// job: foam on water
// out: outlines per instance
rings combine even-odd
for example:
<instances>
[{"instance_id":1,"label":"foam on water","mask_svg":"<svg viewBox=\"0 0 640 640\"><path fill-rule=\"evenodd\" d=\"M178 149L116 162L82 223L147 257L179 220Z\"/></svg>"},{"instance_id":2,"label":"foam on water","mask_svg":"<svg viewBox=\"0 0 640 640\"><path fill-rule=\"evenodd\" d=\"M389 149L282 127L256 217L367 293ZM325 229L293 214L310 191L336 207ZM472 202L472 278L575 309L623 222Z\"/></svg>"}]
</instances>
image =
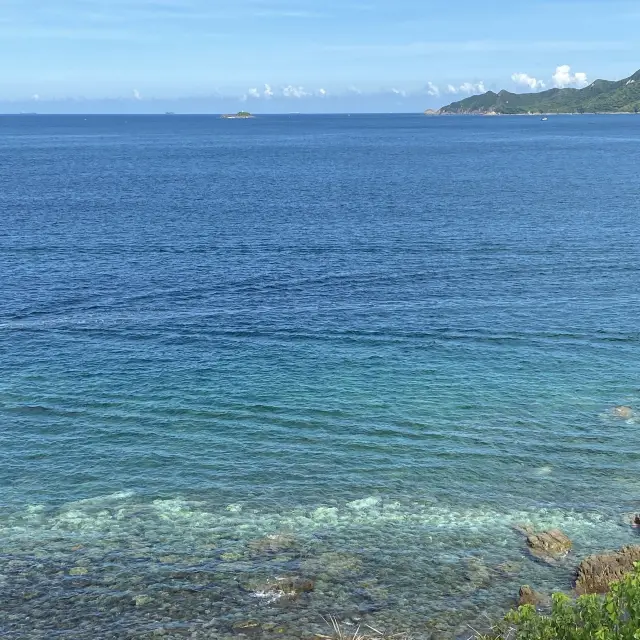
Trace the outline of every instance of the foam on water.
<instances>
[{"instance_id":1,"label":"foam on water","mask_svg":"<svg viewBox=\"0 0 640 640\"><path fill-rule=\"evenodd\" d=\"M3 581L10 594L17 588L38 593L38 607L48 615L38 628L44 633L60 623L59 599L67 588L81 589L71 608L81 618L101 603L117 601L127 614L129 628L140 632L168 606L174 617L187 617L193 637L233 637L232 626L250 618L258 620L263 638L282 637L283 624L289 635L322 630L322 616L333 615L395 630L410 628L430 637L433 625L446 635L473 618L479 624L486 613L496 615L512 602L520 582L525 581L545 590L569 588L572 569L578 558L600 548L632 542L635 534L627 522L612 520L597 512L574 512L551 509L500 512L492 508L457 509L440 504L385 500L383 496L367 496L344 504L274 512L235 504L216 509L203 502L178 497L142 502L132 491L74 502L55 510L36 504L3 520L0 527L6 566ZM561 528L574 540L574 555L563 565L553 568L533 561L527 554L522 537L512 529L518 523ZM300 575L316 580L316 590L294 601L265 585L288 575ZM27 628L18 626L7 637L21 637ZM171 598L178 589L190 597ZM148 600L157 608L139 606ZM278 542L286 533L281 549Z\"/></svg>"}]
</instances>

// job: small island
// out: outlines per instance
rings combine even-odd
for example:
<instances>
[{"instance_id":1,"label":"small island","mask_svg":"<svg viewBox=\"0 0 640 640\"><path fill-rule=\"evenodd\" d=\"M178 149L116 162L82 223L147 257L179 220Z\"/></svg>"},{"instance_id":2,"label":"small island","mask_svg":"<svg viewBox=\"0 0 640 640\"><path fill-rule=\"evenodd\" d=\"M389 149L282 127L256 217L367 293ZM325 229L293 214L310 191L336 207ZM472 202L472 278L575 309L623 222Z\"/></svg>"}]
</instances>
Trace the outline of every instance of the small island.
<instances>
[{"instance_id":1,"label":"small island","mask_svg":"<svg viewBox=\"0 0 640 640\"><path fill-rule=\"evenodd\" d=\"M241 111L235 114L223 114L221 117L224 119L248 119L256 117L254 116L250 113L246 111Z\"/></svg>"}]
</instances>

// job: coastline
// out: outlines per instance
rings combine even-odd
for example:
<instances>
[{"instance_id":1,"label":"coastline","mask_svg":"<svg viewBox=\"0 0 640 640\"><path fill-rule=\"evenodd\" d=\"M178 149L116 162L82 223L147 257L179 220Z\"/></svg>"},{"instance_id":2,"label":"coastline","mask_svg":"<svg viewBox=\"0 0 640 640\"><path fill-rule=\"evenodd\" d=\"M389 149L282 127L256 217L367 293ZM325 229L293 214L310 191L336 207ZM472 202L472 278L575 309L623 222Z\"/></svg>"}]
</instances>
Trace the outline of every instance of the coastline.
<instances>
[{"instance_id":1,"label":"coastline","mask_svg":"<svg viewBox=\"0 0 640 640\"><path fill-rule=\"evenodd\" d=\"M424 113L425 116L430 117L463 116L510 117L508 116L528 117L539 117L562 116L583 116L606 115L640 115L639 113L629 111L601 112L589 112L585 113L571 112L552 112L530 113L505 113L493 112L472 111L468 112L442 112Z\"/></svg>"}]
</instances>

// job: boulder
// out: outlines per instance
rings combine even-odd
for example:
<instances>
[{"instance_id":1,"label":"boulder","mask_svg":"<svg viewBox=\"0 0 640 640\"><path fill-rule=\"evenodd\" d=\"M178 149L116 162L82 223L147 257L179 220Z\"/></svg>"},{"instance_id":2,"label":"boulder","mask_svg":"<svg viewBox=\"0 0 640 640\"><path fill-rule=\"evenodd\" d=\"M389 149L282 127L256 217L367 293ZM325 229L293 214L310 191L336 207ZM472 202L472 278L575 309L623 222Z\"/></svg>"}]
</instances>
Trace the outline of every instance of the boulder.
<instances>
[{"instance_id":1,"label":"boulder","mask_svg":"<svg viewBox=\"0 0 640 640\"><path fill-rule=\"evenodd\" d=\"M526 539L531 555L538 559L550 564L555 564L558 560L563 558L568 554L572 547L571 540L561 531L557 529L553 529L546 531L529 533Z\"/></svg>"},{"instance_id":2,"label":"boulder","mask_svg":"<svg viewBox=\"0 0 640 640\"><path fill-rule=\"evenodd\" d=\"M581 562L577 570L575 588L578 595L605 593L609 590L611 584L621 579L634 568L634 563L640 562L640 545L624 547L618 551L589 556Z\"/></svg>"},{"instance_id":3,"label":"boulder","mask_svg":"<svg viewBox=\"0 0 640 640\"><path fill-rule=\"evenodd\" d=\"M622 419L630 419L634 413L632 407L620 405L613 408L612 412L615 417Z\"/></svg>"},{"instance_id":4,"label":"boulder","mask_svg":"<svg viewBox=\"0 0 640 640\"><path fill-rule=\"evenodd\" d=\"M518 604L519 606L528 605L532 605L536 607L547 607L550 603L550 598L541 593L536 591L527 585L520 587Z\"/></svg>"},{"instance_id":5,"label":"boulder","mask_svg":"<svg viewBox=\"0 0 640 640\"><path fill-rule=\"evenodd\" d=\"M634 512L628 512L621 515L620 523L623 525L629 526L636 529L640 528L640 513Z\"/></svg>"}]
</instances>

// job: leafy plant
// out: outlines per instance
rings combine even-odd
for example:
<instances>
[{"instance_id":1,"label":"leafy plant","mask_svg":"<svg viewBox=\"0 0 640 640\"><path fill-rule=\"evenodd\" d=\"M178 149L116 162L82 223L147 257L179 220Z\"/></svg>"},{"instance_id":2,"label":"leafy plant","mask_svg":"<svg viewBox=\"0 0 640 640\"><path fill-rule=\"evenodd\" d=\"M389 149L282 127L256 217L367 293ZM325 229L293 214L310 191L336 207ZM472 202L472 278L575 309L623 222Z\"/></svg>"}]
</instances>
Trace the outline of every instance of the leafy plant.
<instances>
[{"instance_id":1,"label":"leafy plant","mask_svg":"<svg viewBox=\"0 0 640 640\"><path fill-rule=\"evenodd\" d=\"M564 594L554 594L552 612L548 615L539 614L532 605L523 606L508 615L505 620L506 626L496 635L478 637L479 640L640 640L640 563L636 563L634 571L618 582L613 584L608 594L604 596L590 595L582 596L575 600Z\"/></svg>"}]
</instances>

